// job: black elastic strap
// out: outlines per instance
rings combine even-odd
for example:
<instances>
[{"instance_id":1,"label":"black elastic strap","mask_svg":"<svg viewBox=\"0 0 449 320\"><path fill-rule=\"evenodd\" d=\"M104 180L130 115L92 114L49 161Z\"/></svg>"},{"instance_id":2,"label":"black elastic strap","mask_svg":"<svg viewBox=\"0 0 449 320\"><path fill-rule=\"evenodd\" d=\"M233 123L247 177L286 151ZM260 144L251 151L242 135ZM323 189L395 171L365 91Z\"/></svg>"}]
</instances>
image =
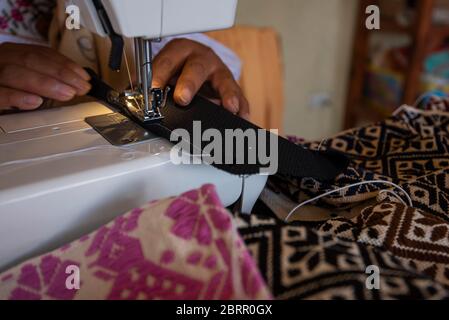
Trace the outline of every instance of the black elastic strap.
<instances>
[{"instance_id":1,"label":"black elastic strap","mask_svg":"<svg viewBox=\"0 0 449 320\"><path fill-rule=\"evenodd\" d=\"M263 129L231 113L222 107L217 105L202 97L196 96L188 107L177 106L170 93L166 106L161 111L164 118L158 122L146 124L134 118L141 126L154 133L169 140L174 129L185 129L192 138L194 133L193 123L198 120L201 124L201 136L207 129L217 129L224 138L228 129L233 130L240 129L244 131L249 129L258 131ZM347 168L349 161L344 155L336 152L328 151L321 152L308 150L281 137L274 135L278 142L278 173L295 177L310 177L321 181L332 180ZM213 163L212 165L231 174L242 175L249 175L258 174L266 166L258 162L251 164L247 161L243 164L226 164L224 154L222 164ZM93 76L91 96L106 103L111 104L108 100L109 94L107 88L112 89L97 78ZM274 134L267 131L263 130L265 134L266 148L269 152L270 137ZM194 145L192 150L202 149L211 142L205 141L200 141L200 145ZM257 139L256 146L260 145L259 135L256 135ZM222 142L222 150L225 150L225 138ZM244 159L249 160L246 153ZM190 141L192 145L196 142ZM115 105L114 109L120 106ZM126 111L121 113L126 115ZM234 151L234 161L236 156Z\"/></svg>"},{"instance_id":2,"label":"black elastic strap","mask_svg":"<svg viewBox=\"0 0 449 320\"><path fill-rule=\"evenodd\" d=\"M188 107L180 107L174 103L172 95L170 95L167 104L162 110L164 117L159 123L143 125L149 130L165 138L169 139L172 131L178 128L184 129L193 137L193 123L198 120L201 124L201 133L210 128L217 129L222 137L226 137L225 130L229 129L233 130L240 129L244 131L249 129L257 131L262 129L255 125L231 113L222 107L217 105L202 97L196 96ZM269 150L270 135L278 140L278 173L298 177L310 177L320 180L331 180L348 167L349 161L345 156L336 152L317 152L306 149L270 132L263 130L265 134L266 150ZM227 172L238 175L247 175L258 174L265 165L259 163L251 164L212 164L216 167ZM210 141L201 141L201 145L194 145L195 149L203 149ZM256 146L260 145L259 135L256 135L257 141ZM226 149L222 140L222 150ZM234 151L234 163L236 159ZM248 155L244 158L248 160ZM225 159L223 154L223 163Z\"/></svg>"}]
</instances>

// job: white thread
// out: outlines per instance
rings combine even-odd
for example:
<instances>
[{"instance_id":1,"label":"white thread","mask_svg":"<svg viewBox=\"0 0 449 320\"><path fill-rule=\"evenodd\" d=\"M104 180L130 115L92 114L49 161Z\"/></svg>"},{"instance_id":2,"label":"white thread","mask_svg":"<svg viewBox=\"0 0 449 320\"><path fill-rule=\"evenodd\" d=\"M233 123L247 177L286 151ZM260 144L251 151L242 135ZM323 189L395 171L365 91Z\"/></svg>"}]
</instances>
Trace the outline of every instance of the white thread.
<instances>
[{"instance_id":1,"label":"white thread","mask_svg":"<svg viewBox=\"0 0 449 320\"><path fill-rule=\"evenodd\" d=\"M319 145L317 149L317 151L321 151L322 146L323 148L324 143L325 143L329 140L326 138L322 140Z\"/></svg>"},{"instance_id":2,"label":"white thread","mask_svg":"<svg viewBox=\"0 0 449 320\"><path fill-rule=\"evenodd\" d=\"M428 93L423 93L425 94L421 94L415 101L413 105L413 107L417 108L420 103L428 96Z\"/></svg>"},{"instance_id":3,"label":"white thread","mask_svg":"<svg viewBox=\"0 0 449 320\"><path fill-rule=\"evenodd\" d=\"M381 190L379 193L379 195L385 193L389 194L398 200L405 206L407 206L406 202L395 192L391 190Z\"/></svg>"},{"instance_id":4,"label":"white thread","mask_svg":"<svg viewBox=\"0 0 449 320\"><path fill-rule=\"evenodd\" d=\"M132 78L127 57L126 52L126 51L127 50L123 49L124 58L128 76L130 84L130 86L133 93L134 91L133 85L132 81Z\"/></svg>"},{"instance_id":5,"label":"white thread","mask_svg":"<svg viewBox=\"0 0 449 320\"><path fill-rule=\"evenodd\" d=\"M392 182L379 180L374 180L372 181L365 181L357 183L329 191L323 194L303 202L291 210L284 221L287 222L295 212L296 211L302 207L308 204L330 195L344 190L353 187L369 184L384 184L392 186L402 191L406 197L409 203L409 207L413 207L413 203L411 198L409 195L403 188L396 184Z\"/></svg>"},{"instance_id":6,"label":"white thread","mask_svg":"<svg viewBox=\"0 0 449 320\"><path fill-rule=\"evenodd\" d=\"M442 99L443 98L436 96L438 95L433 94L429 94L429 92L428 92L420 95L416 100L413 106L416 108L417 108L420 103L426 98L429 97L429 99L432 98L436 98L441 101Z\"/></svg>"}]
</instances>

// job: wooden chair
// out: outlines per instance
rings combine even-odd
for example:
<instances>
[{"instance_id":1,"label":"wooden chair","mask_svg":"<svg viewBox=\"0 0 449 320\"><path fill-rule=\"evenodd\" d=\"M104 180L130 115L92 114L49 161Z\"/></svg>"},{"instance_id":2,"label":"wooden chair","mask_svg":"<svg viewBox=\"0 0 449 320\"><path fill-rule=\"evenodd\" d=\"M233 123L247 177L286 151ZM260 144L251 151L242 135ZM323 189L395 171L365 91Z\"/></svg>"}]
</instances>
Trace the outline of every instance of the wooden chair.
<instances>
[{"instance_id":1,"label":"wooden chair","mask_svg":"<svg viewBox=\"0 0 449 320\"><path fill-rule=\"evenodd\" d=\"M231 29L219 31L210 32L206 34L234 51L238 55L242 62L242 72L240 84L250 104L251 110L251 120L256 124L263 128L270 129L278 129L281 135L283 132L283 123L284 101L283 70L282 55L279 36L273 29L242 26L238 26Z\"/></svg>"}]
</instances>

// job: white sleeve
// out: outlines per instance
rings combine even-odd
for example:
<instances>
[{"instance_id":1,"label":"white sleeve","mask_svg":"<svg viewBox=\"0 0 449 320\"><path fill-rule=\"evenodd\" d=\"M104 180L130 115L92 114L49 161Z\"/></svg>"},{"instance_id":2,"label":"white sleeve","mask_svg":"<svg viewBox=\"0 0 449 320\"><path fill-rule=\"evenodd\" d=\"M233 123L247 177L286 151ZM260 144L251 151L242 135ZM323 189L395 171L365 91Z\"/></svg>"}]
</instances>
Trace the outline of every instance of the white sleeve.
<instances>
[{"instance_id":1,"label":"white sleeve","mask_svg":"<svg viewBox=\"0 0 449 320\"><path fill-rule=\"evenodd\" d=\"M192 40L203 44L211 48L221 59L230 70L237 81L240 77L241 71L241 62L237 55L231 50L218 42L203 34L199 33L193 34L163 38L160 42L154 42L153 47L154 55L157 55L160 50L169 42L174 39L180 38L184 38Z\"/></svg>"}]
</instances>

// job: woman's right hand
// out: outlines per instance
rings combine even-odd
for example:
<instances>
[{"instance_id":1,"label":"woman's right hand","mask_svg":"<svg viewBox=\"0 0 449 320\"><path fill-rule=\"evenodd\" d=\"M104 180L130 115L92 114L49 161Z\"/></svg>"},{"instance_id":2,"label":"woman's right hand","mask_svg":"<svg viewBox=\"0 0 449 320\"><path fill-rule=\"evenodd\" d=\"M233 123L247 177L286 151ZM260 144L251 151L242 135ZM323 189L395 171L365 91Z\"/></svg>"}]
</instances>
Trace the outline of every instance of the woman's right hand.
<instances>
[{"instance_id":1,"label":"woman's right hand","mask_svg":"<svg viewBox=\"0 0 449 320\"><path fill-rule=\"evenodd\" d=\"M53 49L41 46L9 43L0 44L0 110L5 110L13 108L18 108L22 110L32 110L37 108L43 103L43 99L47 98L63 102L71 100L76 96L80 96L84 95L90 91L91 87L89 83L90 76L83 68Z\"/></svg>"}]
</instances>

